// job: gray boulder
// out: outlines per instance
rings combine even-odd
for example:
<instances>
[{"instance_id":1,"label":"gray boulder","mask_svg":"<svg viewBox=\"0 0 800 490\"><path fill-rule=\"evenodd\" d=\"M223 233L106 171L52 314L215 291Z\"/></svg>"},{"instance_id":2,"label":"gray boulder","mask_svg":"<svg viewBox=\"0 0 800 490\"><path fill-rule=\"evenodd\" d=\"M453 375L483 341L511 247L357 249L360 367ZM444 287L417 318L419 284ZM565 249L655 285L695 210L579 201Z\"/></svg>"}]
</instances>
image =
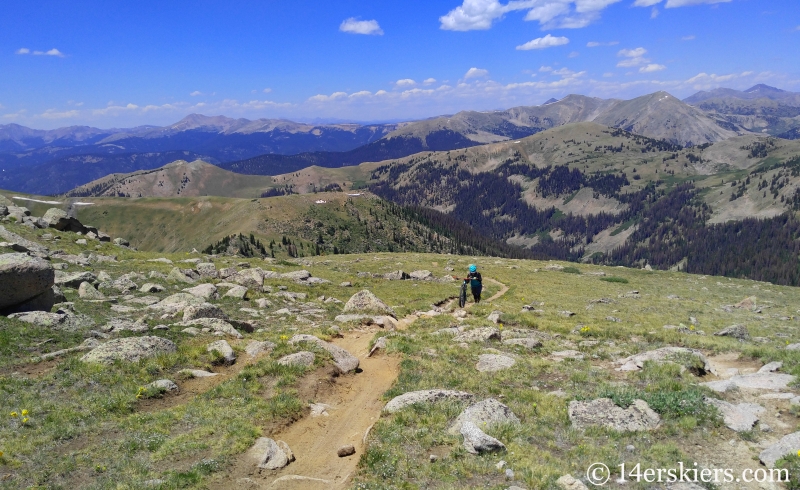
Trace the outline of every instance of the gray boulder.
<instances>
[{"instance_id":1,"label":"gray boulder","mask_svg":"<svg viewBox=\"0 0 800 490\"><path fill-rule=\"evenodd\" d=\"M519 418L512 412L510 408L493 398L490 398L474 404L465 409L456 419L453 424L447 431L451 434L456 435L460 433L462 426L465 421L469 421L481 428L490 427L494 425L507 423L516 425L520 424Z\"/></svg>"},{"instance_id":2,"label":"gray boulder","mask_svg":"<svg viewBox=\"0 0 800 490\"><path fill-rule=\"evenodd\" d=\"M760 390L779 391L786 390L789 384L793 382L795 377L788 374L766 372L768 373L757 373L742 375L736 375L728 379L702 383L700 384L718 392L723 393L729 390L741 389Z\"/></svg>"},{"instance_id":3,"label":"gray boulder","mask_svg":"<svg viewBox=\"0 0 800 490\"><path fill-rule=\"evenodd\" d=\"M343 312L368 312L388 314L396 319L396 315L393 309L368 290L362 290L353 295L347 302L343 308Z\"/></svg>"},{"instance_id":4,"label":"gray boulder","mask_svg":"<svg viewBox=\"0 0 800 490\"><path fill-rule=\"evenodd\" d=\"M314 353L306 351L303 351L288 355L281 358L276 362L281 365L290 366L301 366L310 367L314 364L315 357Z\"/></svg>"},{"instance_id":5,"label":"gray boulder","mask_svg":"<svg viewBox=\"0 0 800 490\"><path fill-rule=\"evenodd\" d=\"M94 273L86 271L85 272L67 273L56 271L55 276L55 284L64 287L72 288L74 289L79 287L81 283L85 282L94 283L98 280Z\"/></svg>"},{"instance_id":6,"label":"gray boulder","mask_svg":"<svg viewBox=\"0 0 800 490\"><path fill-rule=\"evenodd\" d=\"M634 400L633 404L626 409L619 408L610 398L602 398L586 402L573 400L569 403L568 414L574 428L583 429L592 426L601 426L622 432L635 431L647 431L657 429L661 422L660 416L650 408L644 400Z\"/></svg>"},{"instance_id":7,"label":"gray boulder","mask_svg":"<svg viewBox=\"0 0 800 490\"><path fill-rule=\"evenodd\" d=\"M569 474L567 474L560 477L555 483L563 490L589 490L581 481L576 479Z\"/></svg>"},{"instance_id":8,"label":"gray boulder","mask_svg":"<svg viewBox=\"0 0 800 490\"><path fill-rule=\"evenodd\" d=\"M523 347L527 349L536 349L542 347L543 343L539 340L534 338L512 338L501 341L505 345L515 346L514 345Z\"/></svg>"},{"instance_id":9,"label":"gray boulder","mask_svg":"<svg viewBox=\"0 0 800 490\"><path fill-rule=\"evenodd\" d=\"M148 385L151 387L165 392L174 393L178 393L179 389L178 385L171 380L167 379L161 379L153 382Z\"/></svg>"},{"instance_id":10,"label":"gray boulder","mask_svg":"<svg viewBox=\"0 0 800 490\"><path fill-rule=\"evenodd\" d=\"M424 390L405 393L394 398L387 403L383 410L388 413L394 413L408 406L419 403L433 403L445 400L468 401L472 399L473 395L469 393L459 391L438 389L432 390Z\"/></svg>"},{"instance_id":11,"label":"gray boulder","mask_svg":"<svg viewBox=\"0 0 800 490\"><path fill-rule=\"evenodd\" d=\"M54 305L53 286L56 273L48 262L40 258L33 257L20 253L0 254L0 311L29 311L33 309L49 310Z\"/></svg>"},{"instance_id":12,"label":"gray boulder","mask_svg":"<svg viewBox=\"0 0 800 490\"><path fill-rule=\"evenodd\" d=\"M410 275L401 270L396 270L398 271L394 271L387 273L383 274L383 278L387 280L402 280L409 279Z\"/></svg>"},{"instance_id":13,"label":"gray boulder","mask_svg":"<svg viewBox=\"0 0 800 490\"><path fill-rule=\"evenodd\" d=\"M288 465L290 461L288 456L277 442L270 438L260 437L248 451L245 457L259 469L273 470L277 470Z\"/></svg>"},{"instance_id":14,"label":"gray boulder","mask_svg":"<svg viewBox=\"0 0 800 490\"><path fill-rule=\"evenodd\" d=\"M205 278L209 278L213 279L218 277L218 273L215 264L210 262L196 264L195 269L201 277Z\"/></svg>"},{"instance_id":15,"label":"gray boulder","mask_svg":"<svg viewBox=\"0 0 800 490\"><path fill-rule=\"evenodd\" d=\"M507 369L513 366L516 361L512 358L507 356L494 354L480 354L478 363L476 365L476 369L480 372L494 372Z\"/></svg>"},{"instance_id":16,"label":"gray boulder","mask_svg":"<svg viewBox=\"0 0 800 490\"><path fill-rule=\"evenodd\" d=\"M712 335L719 336L723 336L732 337L742 341L750 339L750 336L748 331L744 325L733 325L720 330Z\"/></svg>"},{"instance_id":17,"label":"gray boulder","mask_svg":"<svg viewBox=\"0 0 800 490\"><path fill-rule=\"evenodd\" d=\"M714 406L719 410L723 417L723 421L727 427L737 432L751 431L759 419L759 415L765 412L765 408L760 405L752 403L742 403L735 405L725 401L711 398L706 398L706 403Z\"/></svg>"},{"instance_id":18,"label":"gray boulder","mask_svg":"<svg viewBox=\"0 0 800 490\"><path fill-rule=\"evenodd\" d=\"M76 218L72 218L63 210L56 208L49 208L41 218L49 227L60 231L77 232L85 232L85 227Z\"/></svg>"},{"instance_id":19,"label":"gray boulder","mask_svg":"<svg viewBox=\"0 0 800 490\"><path fill-rule=\"evenodd\" d=\"M82 282L78 288L78 293L80 298L87 300L102 300L106 299L105 295L101 292L96 289L93 285L88 282Z\"/></svg>"},{"instance_id":20,"label":"gray boulder","mask_svg":"<svg viewBox=\"0 0 800 490\"><path fill-rule=\"evenodd\" d=\"M800 432L795 432L785 436L777 442L769 446L760 453L759 458L762 463L769 468L774 468L777 461L789 455L796 454L800 445Z\"/></svg>"},{"instance_id":21,"label":"gray boulder","mask_svg":"<svg viewBox=\"0 0 800 490\"><path fill-rule=\"evenodd\" d=\"M409 274L410 279L417 280L431 280L435 279L435 278L432 272L428 270L418 270L410 273Z\"/></svg>"},{"instance_id":22,"label":"gray boulder","mask_svg":"<svg viewBox=\"0 0 800 490\"><path fill-rule=\"evenodd\" d=\"M479 454L487 452L504 451L506 448L504 444L498 440L486 434L473 423L469 421L465 421L462 426L460 431L464 438L463 444L466 451L472 454Z\"/></svg>"},{"instance_id":23,"label":"gray boulder","mask_svg":"<svg viewBox=\"0 0 800 490\"><path fill-rule=\"evenodd\" d=\"M231 280L231 281L247 288L251 288L259 290L262 288L264 280L264 271L259 268L253 268L251 269L246 269L242 270L227 279Z\"/></svg>"},{"instance_id":24,"label":"gray boulder","mask_svg":"<svg viewBox=\"0 0 800 490\"><path fill-rule=\"evenodd\" d=\"M302 342L308 342L314 344L330 353L338 370L343 373L354 371L359 367L359 360L354 356L344 349L334 344L322 340L314 336L298 334L293 336L288 342L293 345Z\"/></svg>"},{"instance_id":25,"label":"gray boulder","mask_svg":"<svg viewBox=\"0 0 800 490\"><path fill-rule=\"evenodd\" d=\"M247 287L241 286L235 286L227 291L222 297L229 298L240 300L248 300L248 291Z\"/></svg>"},{"instance_id":26,"label":"gray boulder","mask_svg":"<svg viewBox=\"0 0 800 490\"><path fill-rule=\"evenodd\" d=\"M295 281L305 281L312 276L310 272L306 270L300 270L281 274L280 277L284 279L289 279Z\"/></svg>"},{"instance_id":27,"label":"gray boulder","mask_svg":"<svg viewBox=\"0 0 800 490\"><path fill-rule=\"evenodd\" d=\"M486 342L490 340L500 340L500 332L497 328L491 327L483 327L481 328L476 328L462 333L453 338L453 342Z\"/></svg>"},{"instance_id":28,"label":"gray boulder","mask_svg":"<svg viewBox=\"0 0 800 490\"><path fill-rule=\"evenodd\" d=\"M211 353L215 351L220 355L225 365L231 365L235 363L236 359L235 353L231 347L226 340L220 340L212 342L208 345L206 350Z\"/></svg>"},{"instance_id":29,"label":"gray boulder","mask_svg":"<svg viewBox=\"0 0 800 490\"><path fill-rule=\"evenodd\" d=\"M215 305L208 303L204 303L197 305L189 305L184 309L183 320L185 322L201 318L215 318L224 320L228 320L229 318L223 311L222 309Z\"/></svg>"},{"instance_id":30,"label":"gray boulder","mask_svg":"<svg viewBox=\"0 0 800 490\"><path fill-rule=\"evenodd\" d=\"M202 298L206 300L212 299L214 300L219 299L218 291L215 285L209 283L205 283L189 288L183 289L183 291L188 293Z\"/></svg>"},{"instance_id":31,"label":"gray boulder","mask_svg":"<svg viewBox=\"0 0 800 490\"><path fill-rule=\"evenodd\" d=\"M249 342L245 348L245 352L251 357L256 357L261 354L270 352L271 350L275 348L276 344L268 341L259 341L253 340Z\"/></svg>"},{"instance_id":32,"label":"gray boulder","mask_svg":"<svg viewBox=\"0 0 800 490\"><path fill-rule=\"evenodd\" d=\"M196 281L186 274L185 271L179 268L175 267L170 272L167 276L167 280L178 282L189 283L193 283Z\"/></svg>"},{"instance_id":33,"label":"gray boulder","mask_svg":"<svg viewBox=\"0 0 800 490\"><path fill-rule=\"evenodd\" d=\"M112 364L114 361L119 360L127 362L138 362L139 360L160 355L176 352L177 348L175 344L169 340L160 337L150 336L134 337L113 339L101 345L83 356L80 360L89 363Z\"/></svg>"},{"instance_id":34,"label":"gray boulder","mask_svg":"<svg viewBox=\"0 0 800 490\"><path fill-rule=\"evenodd\" d=\"M686 358L696 358L698 366L702 364L699 374L713 373L713 369L705 356L698 350L681 347L664 347L631 356L616 362L621 365L616 371L636 371L642 369L645 362L649 361L658 363L679 361Z\"/></svg>"},{"instance_id":35,"label":"gray boulder","mask_svg":"<svg viewBox=\"0 0 800 490\"><path fill-rule=\"evenodd\" d=\"M145 293L155 293L162 292L166 289L162 286L157 284L151 283L145 283L141 288L140 290Z\"/></svg>"}]
</instances>

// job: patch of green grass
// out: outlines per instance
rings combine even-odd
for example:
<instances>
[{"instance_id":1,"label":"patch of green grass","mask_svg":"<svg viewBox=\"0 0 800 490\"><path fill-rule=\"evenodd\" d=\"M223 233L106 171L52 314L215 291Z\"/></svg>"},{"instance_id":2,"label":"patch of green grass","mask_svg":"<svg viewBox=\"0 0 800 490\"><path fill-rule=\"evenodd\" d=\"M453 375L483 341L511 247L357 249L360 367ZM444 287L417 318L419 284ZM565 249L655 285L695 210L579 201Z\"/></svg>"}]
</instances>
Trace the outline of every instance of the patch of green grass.
<instances>
[{"instance_id":1,"label":"patch of green grass","mask_svg":"<svg viewBox=\"0 0 800 490\"><path fill-rule=\"evenodd\" d=\"M579 274L582 272L576 267L572 266L568 266L561 270L561 272L566 273L575 274Z\"/></svg>"},{"instance_id":2,"label":"patch of green grass","mask_svg":"<svg viewBox=\"0 0 800 490\"><path fill-rule=\"evenodd\" d=\"M629 280L621 277L611 276L605 276L600 278L601 282L602 281L613 283L618 283L625 284L629 283Z\"/></svg>"}]
</instances>

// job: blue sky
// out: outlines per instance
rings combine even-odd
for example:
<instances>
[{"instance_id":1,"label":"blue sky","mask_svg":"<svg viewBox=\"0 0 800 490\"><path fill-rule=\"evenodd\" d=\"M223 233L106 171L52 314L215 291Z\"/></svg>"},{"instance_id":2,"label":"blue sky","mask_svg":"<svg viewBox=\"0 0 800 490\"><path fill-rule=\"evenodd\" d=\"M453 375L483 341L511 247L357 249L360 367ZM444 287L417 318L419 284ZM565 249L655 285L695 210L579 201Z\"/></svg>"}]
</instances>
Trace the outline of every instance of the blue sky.
<instances>
[{"instance_id":1,"label":"blue sky","mask_svg":"<svg viewBox=\"0 0 800 490\"><path fill-rule=\"evenodd\" d=\"M413 119L468 110L486 110L537 104L572 93L604 97L629 98L663 89L681 98L700 90L723 86L744 89L758 82L800 91L800 7L797 0L440 0L390 2L343 0L148 2L6 0L0 13L0 125L13 122L37 128L83 125L106 127L170 124L191 113L249 118L330 119L365 121Z\"/></svg>"}]
</instances>

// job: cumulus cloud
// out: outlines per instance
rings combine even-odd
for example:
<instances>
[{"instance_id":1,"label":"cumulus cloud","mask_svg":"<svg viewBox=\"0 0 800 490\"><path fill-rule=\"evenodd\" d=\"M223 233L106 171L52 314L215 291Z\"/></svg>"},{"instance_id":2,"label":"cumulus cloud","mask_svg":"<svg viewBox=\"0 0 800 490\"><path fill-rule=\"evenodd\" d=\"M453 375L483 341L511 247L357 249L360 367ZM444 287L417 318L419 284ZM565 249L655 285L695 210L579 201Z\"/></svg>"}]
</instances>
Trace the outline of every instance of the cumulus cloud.
<instances>
[{"instance_id":1,"label":"cumulus cloud","mask_svg":"<svg viewBox=\"0 0 800 490\"><path fill-rule=\"evenodd\" d=\"M639 70L640 73L650 73L660 71L666 69L666 66L658 64L648 64L648 65L641 67Z\"/></svg>"},{"instance_id":2,"label":"cumulus cloud","mask_svg":"<svg viewBox=\"0 0 800 490\"><path fill-rule=\"evenodd\" d=\"M272 91L272 89L270 88L265 88L261 91L266 94L273 92Z\"/></svg>"},{"instance_id":3,"label":"cumulus cloud","mask_svg":"<svg viewBox=\"0 0 800 490\"><path fill-rule=\"evenodd\" d=\"M634 49L623 49L618 52L618 57L626 58L616 64L619 67L633 67L649 63L649 59L643 58L647 51L645 48L639 47Z\"/></svg>"},{"instance_id":4,"label":"cumulus cloud","mask_svg":"<svg viewBox=\"0 0 800 490\"><path fill-rule=\"evenodd\" d=\"M525 50L544 49L564 45L569 43L569 39L565 37L557 37L547 34L546 36L534 39L526 43L516 47L517 50Z\"/></svg>"},{"instance_id":5,"label":"cumulus cloud","mask_svg":"<svg viewBox=\"0 0 800 490\"><path fill-rule=\"evenodd\" d=\"M488 70L476 68L477 67L473 67L468 70L464 76L464 79L479 78L487 76L489 74Z\"/></svg>"},{"instance_id":6,"label":"cumulus cloud","mask_svg":"<svg viewBox=\"0 0 800 490\"><path fill-rule=\"evenodd\" d=\"M315 102L325 102L338 99L344 98L348 96L347 92L343 92L335 92L330 95L319 94L311 97L307 100Z\"/></svg>"},{"instance_id":7,"label":"cumulus cloud","mask_svg":"<svg viewBox=\"0 0 800 490\"><path fill-rule=\"evenodd\" d=\"M46 51L34 50L33 51L27 48L20 48L14 53L21 55L49 56L64 57L65 55L57 49L55 48Z\"/></svg>"},{"instance_id":8,"label":"cumulus cloud","mask_svg":"<svg viewBox=\"0 0 800 490\"><path fill-rule=\"evenodd\" d=\"M421 82L425 85L429 85L435 83L436 83L437 80L434 78L428 78Z\"/></svg>"},{"instance_id":9,"label":"cumulus cloud","mask_svg":"<svg viewBox=\"0 0 800 490\"><path fill-rule=\"evenodd\" d=\"M581 55L580 54L578 51L573 51L569 53L568 57L571 58L575 58Z\"/></svg>"},{"instance_id":10,"label":"cumulus cloud","mask_svg":"<svg viewBox=\"0 0 800 490\"><path fill-rule=\"evenodd\" d=\"M684 36L680 39L683 41L688 41L695 40L697 36L693 35L686 35L688 36Z\"/></svg>"},{"instance_id":11,"label":"cumulus cloud","mask_svg":"<svg viewBox=\"0 0 800 490\"><path fill-rule=\"evenodd\" d=\"M463 0L462 4L439 18L441 29L459 31L482 30L491 28L494 22L503 18L505 14L517 11L526 11L525 21L537 21L546 28L579 28L584 27L599 18L599 13L610 5L621 0L511 0L504 4L497 0Z\"/></svg>"},{"instance_id":12,"label":"cumulus cloud","mask_svg":"<svg viewBox=\"0 0 800 490\"><path fill-rule=\"evenodd\" d=\"M339 31L353 34L372 35L383 35L384 33L376 20L361 20L351 17L342 22L339 28Z\"/></svg>"},{"instance_id":13,"label":"cumulus cloud","mask_svg":"<svg viewBox=\"0 0 800 490\"><path fill-rule=\"evenodd\" d=\"M195 90L188 95L193 96L202 96L203 94L202 92Z\"/></svg>"},{"instance_id":14,"label":"cumulus cloud","mask_svg":"<svg viewBox=\"0 0 800 490\"><path fill-rule=\"evenodd\" d=\"M416 82L412 79L400 79L395 82L395 85L399 87L403 87L412 86L416 85Z\"/></svg>"},{"instance_id":15,"label":"cumulus cloud","mask_svg":"<svg viewBox=\"0 0 800 490\"><path fill-rule=\"evenodd\" d=\"M651 11L651 13L650 18L653 19L657 18L659 14L659 11L657 7L653 7Z\"/></svg>"},{"instance_id":16,"label":"cumulus cloud","mask_svg":"<svg viewBox=\"0 0 800 490\"><path fill-rule=\"evenodd\" d=\"M79 110L58 111L55 109L49 109L42 113L37 116L41 118L54 120L61 119L65 119L78 117L80 114Z\"/></svg>"},{"instance_id":17,"label":"cumulus cloud","mask_svg":"<svg viewBox=\"0 0 800 490\"><path fill-rule=\"evenodd\" d=\"M539 72L552 72L553 70L553 68L549 66L542 66L539 68Z\"/></svg>"}]
</instances>

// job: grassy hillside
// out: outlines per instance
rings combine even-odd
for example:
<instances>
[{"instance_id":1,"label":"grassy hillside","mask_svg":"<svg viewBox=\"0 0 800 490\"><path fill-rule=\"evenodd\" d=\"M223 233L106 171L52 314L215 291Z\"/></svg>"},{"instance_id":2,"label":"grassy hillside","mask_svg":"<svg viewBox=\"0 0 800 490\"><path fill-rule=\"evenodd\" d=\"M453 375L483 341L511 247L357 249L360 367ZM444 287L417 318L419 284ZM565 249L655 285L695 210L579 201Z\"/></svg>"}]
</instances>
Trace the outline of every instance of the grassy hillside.
<instances>
[{"instance_id":1,"label":"grassy hillside","mask_svg":"<svg viewBox=\"0 0 800 490\"><path fill-rule=\"evenodd\" d=\"M0 414L0 488L139 488L186 489L267 488L279 478L302 474L311 488L530 488L556 490L556 480L567 473L584 480L589 465L598 461L612 467L675 468L681 463L688 467L758 470L760 452L800 426L800 411L788 399L759 397L770 390L712 391L701 383L730 379L733 373L748 374L775 360L784 363L777 374L796 376L781 392L797 397L800 358L785 346L800 342L797 308L800 289L737 279L590 265L416 253L377 253L306 258L301 265L282 261L137 252L107 244L75 245L76 235L49 230L65 253L114 255L118 260L82 267L53 257L69 273L89 271L165 286L163 292L145 293L133 288L126 297L103 289L117 302L93 302L80 298L75 289L64 288L79 321L73 330L42 327L0 316ZM192 285L163 278L174 267L193 268L185 259L213 260L217 268L262 268L281 273L303 269L331 282L312 286L285 279L266 279L265 288L250 288L249 299L210 299L233 320L252 324L254 331L240 331L241 338L184 333L180 314L166 317L143 306ZM517 416L519 424L486 425L484 431L504 443L505 451L475 455L465 452L461 437L447 430L469 402L453 401L412 405L392 414L380 412L386 402L408 391L441 388L466 391L477 401L495 398ZM34 358L79 344L114 318L138 322L149 331L109 333L113 339L152 335L174 341L178 351L132 363L121 361L105 366L83 363L84 352L68 353L43 361ZM568 415L569 403L604 397L623 408L642 399L661 417L659 428L630 433L601 427L575 428ZM484 302L457 313L449 298L457 294L457 285L429 281L389 281L371 276L395 270L429 269L436 276L463 271L470 262L477 262L485 280ZM343 306L326 298L346 301L359 289L368 289L394 308L400 321L396 330L334 320ZM282 470L259 472L245 453L261 436L286 441L297 459ZM626 357L670 345L699 349L715 374L701 371L696 357L674 357L668 362L645 362L641 370L616 371ZM733 432L704 397L736 403L757 403L765 408L752 430ZM360 359L359 372L336 375L330 354L311 343L289 343L294 334L311 334L347 350ZM464 329L493 328L495 337L540 339L542 345L529 349L495 339L465 343L453 337L452 325ZM485 354L506 356L514 361L506 370L480 372L475 366ZM791 454L777 464L788 471L791 481L774 487L794 489L800 481L800 458ZM225 338L238 356L233 365L225 365L207 345ZM316 353L311 367L279 365L282 356L305 350ZM6 222L6 229L53 248L37 231ZM711 334L734 324L744 325L750 336L743 340ZM244 350L251 341L272 341L274 347L252 358ZM173 379L180 391L169 394L147 386L156 379ZM298 301L267 292L281 289L308 295ZM218 375L207 379L181 373L186 369L202 369ZM339 459L336 448L353 443L356 455ZM366 356L375 341L385 336L386 348ZM486 319L493 310L502 312L498 324ZM757 490L760 484L740 483L735 488ZM220 279L202 279L224 292ZM731 307L749 296L752 306ZM328 415L312 417L311 404ZM175 264L148 261L167 258ZM521 311L529 304L539 311Z\"/></svg>"}]
</instances>

